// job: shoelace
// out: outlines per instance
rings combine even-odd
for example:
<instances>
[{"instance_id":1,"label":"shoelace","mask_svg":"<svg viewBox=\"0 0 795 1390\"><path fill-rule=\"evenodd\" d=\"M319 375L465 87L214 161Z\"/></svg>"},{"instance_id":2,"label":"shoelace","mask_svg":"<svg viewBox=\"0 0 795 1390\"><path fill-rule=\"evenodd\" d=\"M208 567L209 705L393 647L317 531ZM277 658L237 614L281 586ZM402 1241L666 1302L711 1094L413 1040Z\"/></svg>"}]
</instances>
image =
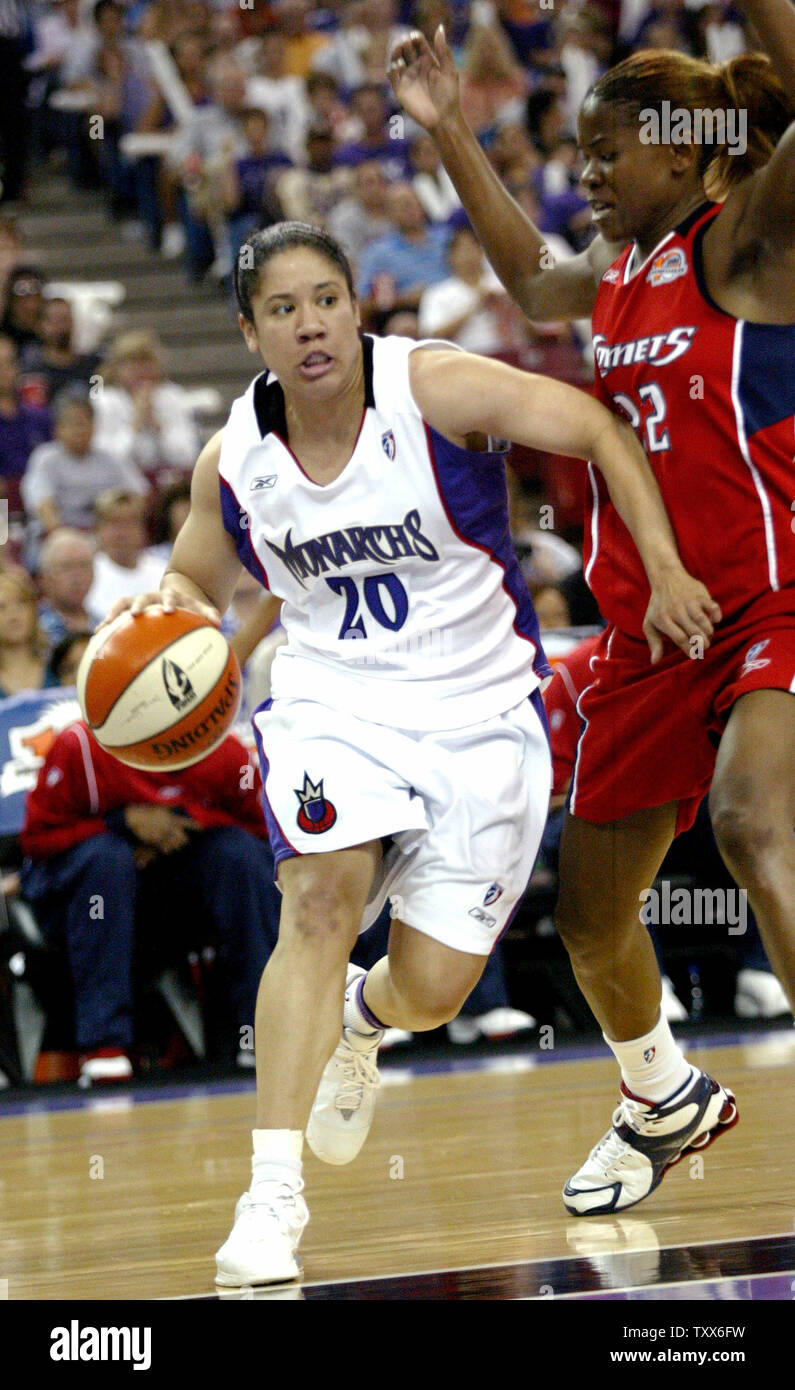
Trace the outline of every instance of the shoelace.
<instances>
[{"instance_id":1,"label":"shoelace","mask_svg":"<svg viewBox=\"0 0 795 1390\"><path fill-rule=\"evenodd\" d=\"M279 1221L285 1221L289 1224L295 1224L291 1219L292 1214L289 1209L300 1196L304 1188L303 1178L296 1178L294 1183L281 1182L283 1183L270 1182L257 1184L253 1192L260 1194L255 1196L251 1192L247 1193L248 1201L243 1210L248 1213L254 1213L265 1209ZM265 1196L265 1188L272 1189L269 1194Z\"/></svg>"},{"instance_id":2,"label":"shoelace","mask_svg":"<svg viewBox=\"0 0 795 1390\"><path fill-rule=\"evenodd\" d=\"M636 1133L643 1132L639 1121L643 1118L642 1111L646 1107L628 1097L622 1097L612 1117L613 1128L594 1149L590 1157L592 1161L598 1161L606 1170L627 1157L627 1144L616 1131L621 1124L625 1124Z\"/></svg>"},{"instance_id":3,"label":"shoelace","mask_svg":"<svg viewBox=\"0 0 795 1390\"><path fill-rule=\"evenodd\" d=\"M335 1107L342 1111L353 1111L359 1108L363 1098L365 1086L377 1087L380 1083L376 1061L370 1056L355 1051L351 1048L349 1057L345 1060L343 1078L338 1088L335 1098Z\"/></svg>"}]
</instances>

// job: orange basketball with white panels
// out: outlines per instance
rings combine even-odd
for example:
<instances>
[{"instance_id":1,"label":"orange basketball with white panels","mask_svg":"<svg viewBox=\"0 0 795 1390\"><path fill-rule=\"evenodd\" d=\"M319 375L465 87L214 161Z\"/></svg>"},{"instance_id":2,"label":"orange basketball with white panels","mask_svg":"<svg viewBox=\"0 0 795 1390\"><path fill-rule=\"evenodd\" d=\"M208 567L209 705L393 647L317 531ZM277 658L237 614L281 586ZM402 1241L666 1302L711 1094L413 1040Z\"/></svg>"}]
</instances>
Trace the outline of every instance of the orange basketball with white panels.
<instances>
[{"instance_id":1,"label":"orange basketball with white panels","mask_svg":"<svg viewBox=\"0 0 795 1390\"><path fill-rule=\"evenodd\" d=\"M154 606L134 616L127 611L94 635L85 652L77 674L77 695L84 718L101 747L125 764L151 771L181 769L198 762L222 741L236 718L241 696L241 675L237 659L220 630L196 614L183 609L168 612Z\"/></svg>"}]
</instances>

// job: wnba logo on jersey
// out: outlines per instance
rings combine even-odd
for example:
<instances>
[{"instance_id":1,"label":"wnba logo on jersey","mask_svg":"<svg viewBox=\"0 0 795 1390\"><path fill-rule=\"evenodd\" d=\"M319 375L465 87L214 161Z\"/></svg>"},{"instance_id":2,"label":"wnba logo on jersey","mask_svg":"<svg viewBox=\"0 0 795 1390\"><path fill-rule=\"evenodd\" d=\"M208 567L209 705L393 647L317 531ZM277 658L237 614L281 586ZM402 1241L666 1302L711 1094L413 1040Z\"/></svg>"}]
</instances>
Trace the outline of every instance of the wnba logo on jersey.
<instances>
[{"instance_id":1,"label":"wnba logo on jersey","mask_svg":"<svg viewBox=\"0 0 795 1390\"><path fill-rule=\"evenodd\" d=\"M337 815L334 805L324 797L322 778L317 785L313 784L305 771L303 789L295 791L301 805L297 815L297 823L300 829L309 834L319 834L329 829L336 823Z\"/></svg>"},{"instance_id":2,"label":"wnba logo on jersey","mask_svg":"<svg viewBox=\"0 0 795 1390\"><path fill-rule=\"evenodd\" d=\"M381 436L381 443L385 454L390 461L394 460L396 453L396 444L393 430L389 430Z\"/></svg>"},{"instance_id":3,"label":"wnba logo on jersey","mask_svg":"<svg viewBox=\"0 0 795 1390\"><path fill-rule=\"evenodd\" d=\"M688 269L687 260L683 248L675 248L661 254L654 259L647 275L647 282L654 287L670 283L676 279L686 274Z\"/></svg>"}]
</instances>

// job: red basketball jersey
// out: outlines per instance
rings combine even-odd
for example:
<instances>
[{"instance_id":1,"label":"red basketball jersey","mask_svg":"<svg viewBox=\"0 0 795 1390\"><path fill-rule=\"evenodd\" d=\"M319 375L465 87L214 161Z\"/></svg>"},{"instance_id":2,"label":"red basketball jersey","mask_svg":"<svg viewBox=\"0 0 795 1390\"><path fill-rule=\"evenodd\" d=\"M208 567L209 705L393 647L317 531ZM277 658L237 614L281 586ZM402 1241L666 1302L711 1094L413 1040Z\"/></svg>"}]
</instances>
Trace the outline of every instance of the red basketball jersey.
<instances>
[{"instance_id":1,"label":"red basketball jersey","mask_svg":"<svg viewBox=\"0 0 795 1390\"><path fill-rule=\"evenodd\" d=\"M729 619L755 598L795 583L795 325L775 326L739 320L719 308L709 296L702 270L702 238L721 205L706 203L666 237L639 267L635 245L628 247L602 277L594 309L595 395L630 420L647 452L667 508L685 567L706 585ZM585 550L586 576L606 619L630 635L640 636L650 589L634 543L612 504L599 471L589 464Z\"/></svg>"}]
</instances>

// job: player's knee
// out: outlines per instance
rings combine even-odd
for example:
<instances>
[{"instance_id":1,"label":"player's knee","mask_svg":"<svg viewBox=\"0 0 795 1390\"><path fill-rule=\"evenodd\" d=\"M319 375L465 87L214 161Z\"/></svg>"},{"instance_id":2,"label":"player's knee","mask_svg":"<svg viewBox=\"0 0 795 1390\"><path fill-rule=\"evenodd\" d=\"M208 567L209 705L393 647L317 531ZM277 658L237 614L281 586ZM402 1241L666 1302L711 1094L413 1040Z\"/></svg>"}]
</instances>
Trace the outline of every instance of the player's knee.
<instances>
[{"instance_id":1,"label":"player's knee","mask_svg":"<svg viewBox=\"0 0 795 1390\"><path fill-rule=\"evenodd\" d=\"M329 879L324 882L321 893L310 882L285 895L282 908L280 934L284 938L291 937L298 941L319 946L326 942L344 942L350 950L350 937L357 932L361 917L361 906L356 895L344 880Z\"/></svg>"},{"instance_id":2,"label":"player's knee","mask_svg":"<svg viewBox=\"0 0 795 1390\"><path fill-rule=\"evenodd\" d=\"M476 979L440 978L432 981L404 981L400 990L414 1030L424 1031L443 1026L457 1016L476 983Z\"/></svg>"},{"instance_id":3,"label":"player's knee","mask_svg":"<svg viewBox=\"0 0 795 1390\"><path fill-rule=\"evenodd\" d=\"M775 819L763 801L748 788L719 786L713 788L710 798L710 812L715 839L725 860L744 877L757 877L764 872L764 866L775 856L780 833L777 829Z\"/></svg>"}]
</instances>

